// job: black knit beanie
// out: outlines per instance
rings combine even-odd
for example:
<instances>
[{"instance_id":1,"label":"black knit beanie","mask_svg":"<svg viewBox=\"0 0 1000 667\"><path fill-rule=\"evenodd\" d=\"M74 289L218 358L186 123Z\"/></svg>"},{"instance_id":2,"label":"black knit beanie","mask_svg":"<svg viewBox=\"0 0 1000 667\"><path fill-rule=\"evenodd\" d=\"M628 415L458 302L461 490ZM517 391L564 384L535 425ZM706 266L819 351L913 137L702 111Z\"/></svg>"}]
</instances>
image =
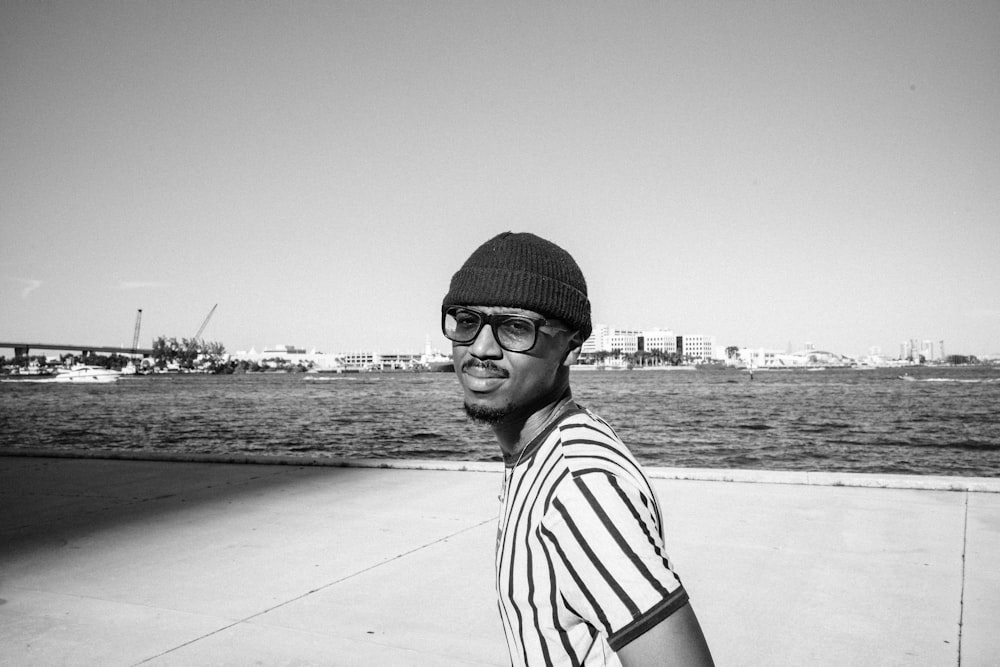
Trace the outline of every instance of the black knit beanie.
<instances>
[{"instance_id":1,"label":"black knit beanie","mask_svg":"<svg viewBox=\"0 0 1000 667\"><path fill-rule=\"evenodd\" d=\"M495 306L521 308L534 311L548 317L561 319L587 339L592 331L591 312L585 279L578 265L568 252L551 242L530 233L503 232L477 248L451 280L450 287L442 305Z\"/></svg>"}]
</instances>

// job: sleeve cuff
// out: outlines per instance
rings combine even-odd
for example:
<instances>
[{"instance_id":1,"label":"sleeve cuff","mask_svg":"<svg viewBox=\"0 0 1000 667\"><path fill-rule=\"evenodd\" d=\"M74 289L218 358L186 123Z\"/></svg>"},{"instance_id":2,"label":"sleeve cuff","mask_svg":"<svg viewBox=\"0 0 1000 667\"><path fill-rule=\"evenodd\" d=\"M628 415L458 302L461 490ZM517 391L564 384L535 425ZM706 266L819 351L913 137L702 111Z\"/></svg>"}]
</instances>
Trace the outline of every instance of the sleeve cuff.
<instances>
[{"instance_id":1,"label":"sleeve cuff","mask_svg":"<svg viewBox=\"0 0 1000 667\"><path fill-rule=\"evenodd\" d=\"M646 612L612 635L608 637L609 646L616 652L655 626L668 617L688 604L689 598L684 588L681 586Z\"/></svg>"}]
</instances>

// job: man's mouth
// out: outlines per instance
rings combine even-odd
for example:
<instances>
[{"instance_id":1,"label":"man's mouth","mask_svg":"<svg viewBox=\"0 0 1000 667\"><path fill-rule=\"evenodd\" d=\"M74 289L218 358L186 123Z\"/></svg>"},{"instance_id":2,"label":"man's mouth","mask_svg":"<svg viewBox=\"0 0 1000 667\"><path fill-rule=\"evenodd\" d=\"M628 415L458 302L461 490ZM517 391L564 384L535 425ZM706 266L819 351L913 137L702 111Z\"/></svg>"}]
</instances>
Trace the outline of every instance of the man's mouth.
<instances>
[{"instance_id":1,"label":"man's mouth","mask_svg":"<svg viewBox=\"0 0 1000 667\"><path fill-rule=\"evenodd\" d=\"M483 362L472 359L466 361L462 366L462 372L469 376L474 378L491 379L501 379L509 377L509 371L489 362Z\"/></svg>"}]
</instances>

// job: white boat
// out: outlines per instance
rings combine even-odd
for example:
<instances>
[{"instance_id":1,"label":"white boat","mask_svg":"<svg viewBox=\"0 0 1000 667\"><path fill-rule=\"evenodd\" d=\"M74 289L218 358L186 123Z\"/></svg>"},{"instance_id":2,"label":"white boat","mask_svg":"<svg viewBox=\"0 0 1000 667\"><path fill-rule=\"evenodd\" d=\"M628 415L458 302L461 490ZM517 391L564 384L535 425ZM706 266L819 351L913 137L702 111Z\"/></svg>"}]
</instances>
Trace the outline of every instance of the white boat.
<instances>
[{"instance_id":1,"label":"white boat","mask_svg":"<svg viewBox=\"0 0 1000 667\"><path fill-rule=\"evenodd\" d=\"M423 370L434 372L454 372L454 361L451 357L443 355L440 351L431 349L429 338L426 343L424 352L417 363L417 367Z\"/></svg>"},{"instance_id":2,"label":"white boat","mask_svg":"<svg viewBox=\"0 0 1000 667\"><path fill-rule=\"evenodd\" d=\"M432 355L422 357L420 362L425 369L432 372L454 372L454 363L452 358L437 353Z\"/></svg>"},{"instance_id":3,"label":"white boat","mask_svg":"<svg viewBox=\"0 0 1000 667\"><path fill-rule=\"evenodd\" d=\"M56 370L55 376L46 380L53 382L93 383L98 382L102 383L117 382L121 375L120 371L107 369L97 366L78 364L68 368L61 368Z\"/></svg>"},{"instance_id":4,"label":"white boat","mask_svg":"<svg viewBox=\"0 0 1000 667\"><path fill-rule=\"evenodd\" d=\"M0 381L4 382L31 383L72 383L79 384L110 383L117 382L121 375L120 371L106 369L102 367L78 364L68 368L58 368L54 372L29 375L25 374L14 375L5 377Z\"/></svg>"}]
</instances>

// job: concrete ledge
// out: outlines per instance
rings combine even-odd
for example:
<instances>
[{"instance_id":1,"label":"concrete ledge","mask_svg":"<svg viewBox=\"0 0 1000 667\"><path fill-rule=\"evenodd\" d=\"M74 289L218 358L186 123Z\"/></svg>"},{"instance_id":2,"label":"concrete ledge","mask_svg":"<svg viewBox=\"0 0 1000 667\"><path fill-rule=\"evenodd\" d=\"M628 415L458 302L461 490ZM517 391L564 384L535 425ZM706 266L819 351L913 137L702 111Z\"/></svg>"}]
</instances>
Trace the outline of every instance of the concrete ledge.
<instances>
[{"instance_id":1,"label":"concrete ledge","mask_svg":"<svg viewBox=\"0 0 1000 667\"><path fill-rule=\"evenodd\" d=\"M836 486L874 488L1000 493L1000 478L948 476L931 476L873 473L824 472L810 471L783 471L728 469L669 468L645 467L647 474L652 478L667 479L748 483L784 484L820 486Z\"/></svg>"},{"instance_id":2,"label":"concrete ledge","mask_svg":"<svg viewBox=\"0 0 1000 667\"><path fill-rule=\"evenodd\" d=\"M745 469L680 468L644 466L645 472L654 479L849 487L1000 493L1000 478L948 476L934 476L806 471L780 471ZM65 452L28 449L0 448L0 456L191 462L203 463L252 464L427 470L467 472L503 472L503 464L499 462L457 461L430 459L357 459L315 456L223 454L202 454L146 451L115 451Z\"/></svg>"}]
</instances>

